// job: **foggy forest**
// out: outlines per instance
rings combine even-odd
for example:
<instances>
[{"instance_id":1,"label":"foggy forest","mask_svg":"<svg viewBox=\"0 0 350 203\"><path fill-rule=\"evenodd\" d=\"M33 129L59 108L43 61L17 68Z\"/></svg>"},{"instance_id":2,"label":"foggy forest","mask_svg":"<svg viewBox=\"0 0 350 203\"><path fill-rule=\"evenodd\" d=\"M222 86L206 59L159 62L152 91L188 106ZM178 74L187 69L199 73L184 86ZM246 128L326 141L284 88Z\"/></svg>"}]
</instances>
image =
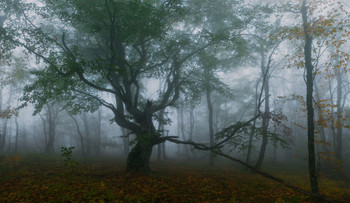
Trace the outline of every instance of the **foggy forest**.
<instances>
[{"instance_id":1,"label":"foggy forest","mask_svg":"<svg viewBox=\"0 0 350 203\"><path fill-rule=\"evenodd\" d=\"M0 0L0 202L273 202L277 203L298 202L350 202L350 149L350 76L348 72L350 56L350 2L344 0Z\"/></svg>"}]
</instances>

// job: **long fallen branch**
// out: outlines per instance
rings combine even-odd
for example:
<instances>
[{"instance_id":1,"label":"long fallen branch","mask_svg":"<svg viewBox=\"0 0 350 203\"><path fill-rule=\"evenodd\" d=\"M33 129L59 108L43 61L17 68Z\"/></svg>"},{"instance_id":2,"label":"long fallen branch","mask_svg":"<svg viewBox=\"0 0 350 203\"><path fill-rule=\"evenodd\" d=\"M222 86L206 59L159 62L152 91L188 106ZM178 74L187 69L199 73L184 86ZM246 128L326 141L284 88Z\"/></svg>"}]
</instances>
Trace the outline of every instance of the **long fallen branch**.
<instances>
[{"instance_id":1,"label":"long fallen branch","mask_svg":"<svg viewBox=\"0 0 350 203\"><path fill-rule=\"evenodd\" d=\"M213 149L215 148L205 146L204 144L196 143L190 140L186 141L184 141L178 140L173 138L175 137L166 137L166 140L178 144L185 144L193 146L195 149L211 151L216 154L226 158L230 160L241 164L255 172L260 175L267 178L279 183L289 188L302 194L310 197L319 202L333 202L340 203L343 201L336 200L332 200L320 195L315 195L308 191L294 185L280 178L267 173L256 168L238 159L223 153L218 149Z\"/></svg>"}]
</instances>

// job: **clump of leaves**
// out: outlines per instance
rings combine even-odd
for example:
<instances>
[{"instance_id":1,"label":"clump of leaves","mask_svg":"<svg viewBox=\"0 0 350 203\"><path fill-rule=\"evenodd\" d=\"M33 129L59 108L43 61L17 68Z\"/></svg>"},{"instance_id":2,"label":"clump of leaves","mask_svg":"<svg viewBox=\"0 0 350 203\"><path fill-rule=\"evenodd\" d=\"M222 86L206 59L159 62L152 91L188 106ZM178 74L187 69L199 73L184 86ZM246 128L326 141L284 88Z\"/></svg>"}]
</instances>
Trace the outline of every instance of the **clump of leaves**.
<instances>
[{"instance_id":1,"label":"clump of leaves","mask_svg":"<svg viewBox=\"0 0 350 203\"><path fill-rule=\"evenodd\" d=\"M12 117L13 116L18 116L18 111L17 111L14 109L12 109L8 108L0 112L0 118L6 118L8 119Z\"/></svg>"},{"instance_id":2,"label":"clump of leaves","mask_svg":"<svg viewBox=\"0 0 350 203\"><path fill-rule=\"evenodd\" d=\"M70 147L61 147L61 155L64 159L64 162L66 166L71 168L72 170L73 168L73 167L77 165L77 162L73 160L72 161L72 157L73 149L76 147L72 146Z\"/></svg>"}]
</instances>

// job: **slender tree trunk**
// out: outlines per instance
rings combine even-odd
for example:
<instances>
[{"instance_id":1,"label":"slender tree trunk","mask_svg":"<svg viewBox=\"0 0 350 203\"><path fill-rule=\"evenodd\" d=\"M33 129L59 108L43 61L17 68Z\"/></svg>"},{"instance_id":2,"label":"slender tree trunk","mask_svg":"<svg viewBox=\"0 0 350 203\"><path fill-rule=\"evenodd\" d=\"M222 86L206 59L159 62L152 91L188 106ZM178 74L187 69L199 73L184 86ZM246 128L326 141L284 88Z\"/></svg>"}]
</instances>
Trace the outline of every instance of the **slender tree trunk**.
<instances>
[{"instance_id":1,"label":"slender tree trunk","mask_svg":"<svg viewBox=\"0 0 350 203\"><path fill-rule=\"evenodd\" d=\"M47 140L45 148L45 152L49 154L52 154L54 151L53 147L54 149L53 143L54 145L54 140L53 125L54 125L53 121L53 117L52 113L53 113L50 105L47 105L47 115L48 129L49 127L48 131Z\"/></svg>"},{"instance_id":2,"label":"slender tree trunk","mask_svg":"<svg viewBox=\"0 0 350 203\"><path fill-rule=\"evenodd\" d=\"M56 106L55 104L47 104L47 113L48 131L48 139L46 144L45 151L46 153L51 154L54 152L54 145L56 133L56 128L58 121L58 115L59 111Z\"/></svg>"},{"instance_id":3,"label":"slender tree trunk","mask_svg":"<svg viewBox=\"0 0 350 203\"><path fill-rule=\"evenodd\" d=\"M178 107L176 111L177 115L177 134L180 138L180 136L182 132L181 128L182 126L181 127L181 122L180 111ZM179 145L177 145L177 153L180 154L181 152L181 146ZM182 108L182 106L179 107Z\"/></svg>"},{"instance_id":4,"label":"slender tree trunk","mask_svg":"<svg viewBox=\"0 0 350 203\"><path fill-rule=\"evenodd\" d=\"M8 124L8 120L6 117L3 123L3 128L2 137L1 137L2 139L0 141L0 151L3 150L5 150L6 137L8 132L7 131L7 126L8 128L7 122Z\"/></svg>"},{"instance_id":5,"label":"slender tree trunk","mask_svg":"<svg viewBox=\"0 0 350 203\"><path fill-rule=\"evenodd\" d=\"M255 133L256 121L254 119L251 131L249 137L248 149L247 154L246 161L248 165L250 163L251 153L253 146L253 137ZM258 87L260 82L257 82L255 89L255 95L254 112L254 116L256 116L258 112Z\"/></svg>"},{"instance_id":6,"label":"slender tree trunk","mask_svg":"<svg viewBox=\"0 0 350 203\"><path fill-rule=\"evenodd\" d=\"M21 147L23 151L28 151L27 134L28 135L26 126L25 125L24 123L23 125L23 132L22 130L23 134L22 143L22 147Z\"/></svg>"},{"instance_id":7,"label":"slender tree trunk","mask_svg":"<svg viewBox=\"0 0 350 203\"><path fill-rule=\"evenodd\" d=\"M97 130L96 151L97 156L101 155L100 154L101 140L101 126L102 114L102 110L103 109L99 108L98 113L98 121L97 121L98 123Z\"/></svg>"},{"instance_id":8,"label":"slender tree trunk","mask_svg":"<svg viewBox=\"0 0 350 203\"><path fill-rule=\"evenodd\" d=\"M319 124L318 129L320 136L320 138L323 143L326 143L327 141L325 135L325 130L323 126L324 125L320 125ZM320 93L317 85L315 85L315 89L316 95L315 94L316 101L319 105L321 100L320 96ZM316 108L318 113L318 119L322 121L326 121L325 120L323 116L320 108ZM328 149L326 144L321 144L322 147L321 148L322 152L329 152L329 149Z\"/></svg>"},{"instance_id":9,"label":"slender tree trunk","mask_svg":"<svg viewBox=\"0 0 350 203\"><path fill-rule=\"evenodd\" d=\"M12 124L10 121L8 128L8 134L7 132L8 136L8 148L7 152L10 153L12 150L12 143L11 145L12 137Z\"/></svg>"},{"instance_id":10,"label":"slender tree trunk","mask_svg":"<svg viewBox=\"0 0 350 203\"><path fill-rule=\"evenodd\" d=\"M54 151L54 137L50 132L49 134L49 139L47 145L46 143L45 152L48 154L52 154Z\"/></svg>"},{"instance_id":11,"label":"slender tree trunk","mask_svg":"<svg viewBox=\"0 0 350 203\"><path fill-rule=\"evenodd\" d=\"M42 115L40 113L39 115L42 121L43 130L45 145L45 147L48 142L48 135L46 127L46 121Z\"/></svg>"},{"instance_id":12,"label":"slender tree trunk","mask_svg":"<svg viewBox=\"0 0 350 203\"><path fill-rule=\"evenodd\" d=\"M274 165L277 161L277 149L278 149L277 145L274 145L273 148L273 156L274 154L273 159L273 160Z\"/></svg>"},{"instance_id":13,"label":"slender tree trunk","mask_svg":"<svg viewBox=\"0 0 350 203\"><path fill-rule=\"evenodd\" d=\"M0 151L3 150L5 150L6 138L8 131L7 133L8 125L7 127L8 123L8 118L6 117L3 124L3 135L1 140L0 141ZM11 106L12 94L13 96L12 92L12 88L10 85L10 88L9 97L7 101L6 108L10 108Z\"/></svg>"},{"instance_id":14,"label":"slender tree trunk","mask_svg":"<svg viewBox=\"0 0 350 203\"><path fill-rule=\"evenodd\" d=\"M189 140L193 140L193 133L195 124L194 111L194 107L195 109L194 105L192 105L190 106L189 117ZM196 155L194 151L195 150L191 150L191 152L192 158L196 159Z\"/></svg>"},{"instance_id":15,"label":"slender tree trunk","mask_svg":"<svg viewBox=\"0 0 350 203\"><path fill-rule=\"evenodd\" d=\"M255 133L255 130L256 122L254 119L251 131L249 136L248 149L247 153L246 162L248 164L250 163L251 153L253 147L252 142L253 144L253 137Z\"/></svg>"},{"instance_id":16,"label":"slender tree trunk","mask_svg":"<svg viewBox=\"0 0 350 203\"><path fill-rule=\"evenodd\" d=\"M1 84L0 87L1 88L0 91L0 113L2 113L2 88L3 88Z\"/></svg>"},{"instance_id":17,"label":"slender tree trunk","mask_svg":"<svg viewBox=\"0 0 350 203\"><path fill-rule=\"evenodd\" d=\"M182 140L186 140L185 135L185 130L184 119L183 115L184 115L183 111L183 107L182 105L179 111L180 113L180 121L181 125L180 129L181 129ZM186 154L187 158L189 158L189 154L188 150L187 145L183 145L183 149L185 154Z\"/></svg>"},{"instance_id":18,"label":"slender tree trunk","mask_svg":"<svg viewBox=\"0 0 350 203\"><path fill-rule=\"evenodd\" d=\"M214 146L214 137L213 120L213 108L211 98L211 92L209 84L207 84L206 87L205 92L206 90L206 96L208 111L208 115L209 135L210 147ZM211 150L210 153L210 159L209 163L210 165L214 165L214 154Z\"/></svg>"},{"instance_id":19,"label":"slender tree trunk","mask_svg":"<svg viewBox=\"0 0 350 203\"><path fill-rule=\"evenodd\" d=\"M342 116L342 102L341 104L342 98L342 72L338 72L337 74L336 72L337 82L337 121L336 125L337 129L336 144L336 157L338 160L342 160L342 124L341 126L342 120L341 122Z\"/></svg>"},{"instance_id":20,"label":"slender tree trunk","mask_svg":"<svg viewBox=\"0 0 350 203\"><path fill-rule=\"evenodd\" d=\"M19 135L19 127L18 120L18 116L15 116L16 133L15 136L15 145L14 152L17 153L18 153L18 149Z\"/></svg>"},{"instance_id":21,"label":"slender tree trunk","mask_svg":"<svg viewBox=\"0 0 350 203\"><path fill-rule=\"evenodd\" d=\"M325 154L329 155L330 149L326 143L327 143L326 135L324 125L320 124L316 126L319 133L319 138L321 142L317 145L320 147L321 152L325 153ZM330 174L330 168L331 168L328 161L323 161L320 159L320 155L318 155L318 169L319 173L321 171L324 173ZM320 93L318 89L318 86L315 82L314 86L316 95L315 94L316 103L320 104L321 103ZM326 122L321 111L321 108L317 106L318 120L322 122Z\"/></svg>"},{"instance_id":22,"label":"slender tree trunk","mask_svg":"<svg viewBox=\"0 0 350 203\"><path fill-rule=\"evenodd\" d=\"M67 111L68 115L71 117L75 124L77 130L77 134L78 132L81 148L82 154L83 156L87 155L85 153L85 148L83 136L80 130L79 124L78 123L75 117Z\"/></svg>"},{"instance_id":23,"label":"slender tree trunk","mask_svg":"<svg viewBox=\"0 0 350 203\"><path fill-rule=\"evenodd\" d=\"M331 133L332 141L333 145L332 146L335 153L337 150L336 144L337 146L336 137L336 121L333 119L332 119L328 122L330 123ZM334 95L331 80L328 80L328 89L330 94L330 98L331 106L334 106ZM331 112L332 118L335 118L335 115L334 108L331 108Z\"/></svg>"},{"instance_id":24,"label":"slender tree trunk","mask_svg":"<svg viewBox=\"0 0 350 203\"><path fill-rule=\"evenodd\" d=\"M0 136L0 152L2 151L3 147L3 138L5 135L3 131L5 129L1 129ZM0 87L1 88L0 91L0 115L2 115L2 84ZM4 118L0 117L0 121L3 121L3 119Z\"/></svg>"},{"instance_id":25,"label":"slender tree trunk","mask_svg":"<svg viewBox=\"0 0 350 203\"><path fill-rule=\"evenodd\" d=\"M86 143L86 154L89 155L90 155L91 149L91 141L90 132L89 125L86 113L83 113L83 122L84 126L85 132L86 139L85 137Z\"/></svg>"},{"instance_id":26,"label":"slender tree trunk","mask_svg":"<svg viewBox=\"0 0 350 203\"><path fill-rule=\"evenodd\" d=\"M267 133L268 129L269 121L269 114L270 110L269 103L269 96L270 98L269 91L269 74L267 71L267 67L265 67L265 54L263 50L261 53L261 69L264 79L265 77L264 84L265 104L265 108L264 113L262 117L262 142L259 155L258 160L255 167L258 169L260 169L262 165L264 158L268 141Z\"/></svg>"},{"instance_id":27,"label":"slender tree trunk","mask_svg":"<svg viewBox=\"0 0 350 203\"><path fill-rule=\"evenodd\" d=\"M307 111L308 133L308 154L309 174L311 190L314 195L319 195L318 181L316 171L315 149L314 136L314 120L313 97L313 76L312 53L312 37L310 33L310 27L308 21L307 11L306 4L306 0L304 0L302 4L301 11L303 22L303 26L305 38L304 55L305 59L306 77L307 94L306 95Z\"/></svg>"}]
</instances>

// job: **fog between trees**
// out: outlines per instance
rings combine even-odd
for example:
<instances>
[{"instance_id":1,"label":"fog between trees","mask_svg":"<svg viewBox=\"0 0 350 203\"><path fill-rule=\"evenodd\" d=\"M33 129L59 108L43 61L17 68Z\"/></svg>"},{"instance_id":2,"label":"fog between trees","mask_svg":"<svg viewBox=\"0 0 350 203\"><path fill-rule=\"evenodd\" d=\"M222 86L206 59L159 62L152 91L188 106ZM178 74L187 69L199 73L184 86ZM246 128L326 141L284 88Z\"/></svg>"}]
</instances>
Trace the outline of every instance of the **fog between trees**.
<instances>
[{"instance_id":1,"label":"fog between trees","mask_svg":"<svg viewBox=\"0 0 350 203\"><path fill-rule=\"evenodd\" d=\"M311 195L319 196L318 180L320 176L349 178L349 107L348 96L350 88L348 71L349 51L349 7L346 2L309 0L301 1L275 1L193 0L131 1L59 0L25 1L0 0L1 80L0 105L1 114L0 127L0 153L9 154L35 152L51 154L60 153L61 147L74 146L73 156L96 157L112 156L125 159L127 171L151 171L150 161L177 160L206 160L210 166L224 158L244 163L258 172L264 169L264 164L299 164L309 172Z\"/></svg>"}]
</instances>

